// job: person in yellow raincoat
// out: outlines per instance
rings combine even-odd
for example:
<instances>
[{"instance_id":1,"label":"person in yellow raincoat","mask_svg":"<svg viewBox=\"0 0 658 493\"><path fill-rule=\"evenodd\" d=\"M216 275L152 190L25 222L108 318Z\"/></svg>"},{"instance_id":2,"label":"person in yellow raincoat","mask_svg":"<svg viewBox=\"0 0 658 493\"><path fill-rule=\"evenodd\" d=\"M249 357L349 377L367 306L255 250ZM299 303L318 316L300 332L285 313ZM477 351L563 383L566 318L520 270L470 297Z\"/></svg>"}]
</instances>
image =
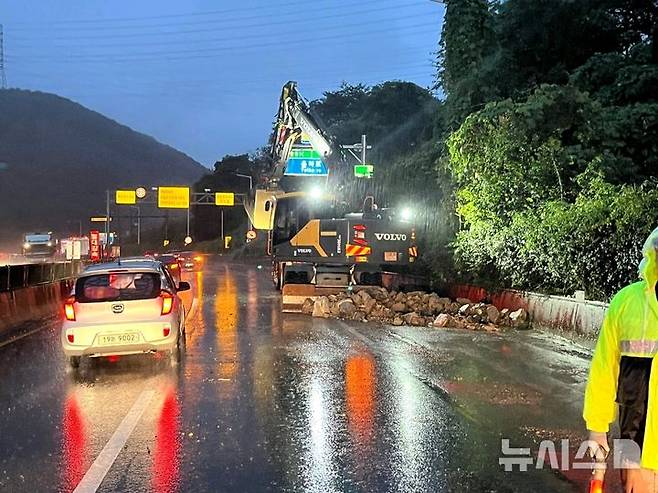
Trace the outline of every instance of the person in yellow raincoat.
<instances>
[{"instance_id":1,"label":"person in yellow raincoat","mask_svg":"<svg viewBox=\"0 0 658 493\"><path fill-rule=\"evenodd\" d=\"M610 424L615 420L617 405L621 439L630 440L636 443L641 451L641 468L622 470L622 480L626 492L658 492L658 369L654 369L654 357L658 352L658 293L656 284L658 280L658 227L650 235L643 247L643 259L639 268L641 280L624 288L613 297L605 317L594 353L585 394L583 416L592 441L600 447L591 452L609 451L607 436Z\"/></svg>"}]
</instances>

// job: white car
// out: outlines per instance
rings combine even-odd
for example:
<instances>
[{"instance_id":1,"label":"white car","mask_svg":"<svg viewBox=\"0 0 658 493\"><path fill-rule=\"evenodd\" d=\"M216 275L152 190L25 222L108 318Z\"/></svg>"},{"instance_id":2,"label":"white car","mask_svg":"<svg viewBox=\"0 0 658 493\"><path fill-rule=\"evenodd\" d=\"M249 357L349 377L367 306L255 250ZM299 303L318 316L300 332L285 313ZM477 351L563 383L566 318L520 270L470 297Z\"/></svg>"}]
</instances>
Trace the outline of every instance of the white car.
<instances>
[{"instance_id":1,"label":"white car","mask_svg":"<svg viewBox=\"0 0 658 493\"><path fill-rule=\"evenodd\" d=\"M62 347L72 367L78 367L82 357L96 357L158 352L162 351L170 354L173 361L178 361L184 338L185 308L177 293L191 288L188 282L180 282L177 286L165 267L156 260L144 259L125 262L116 262L93 265L84 270L76 281L70 297L66 301L64 307L64 320L61 331Z\"/></svg>"}]
</instances>

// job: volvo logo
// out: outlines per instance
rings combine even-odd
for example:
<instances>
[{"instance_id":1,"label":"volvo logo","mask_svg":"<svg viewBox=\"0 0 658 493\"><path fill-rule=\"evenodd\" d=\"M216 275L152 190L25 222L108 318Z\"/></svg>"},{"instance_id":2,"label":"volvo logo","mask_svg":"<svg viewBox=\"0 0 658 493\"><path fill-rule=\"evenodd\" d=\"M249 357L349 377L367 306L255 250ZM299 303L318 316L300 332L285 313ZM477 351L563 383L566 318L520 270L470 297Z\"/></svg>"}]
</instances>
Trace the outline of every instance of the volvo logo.
<instances>
[{"instance_id":1,"label":"volvo logo","mask_svg":"<svg viewBox=\"0 0 658 493\"><path fill-rule=\"evenodd\" d=\"M393 233L375 233L375 236L377 240L391 241L406 241L407 239L407 235L405 234Z\"/></svg>"},{"instance_id":2,"label":"volvo logo","mask_svg":"<svg viewBox=\"0 0 658 493\"><path fill-rule=\"evenodd\" d=\"M122 313L124 310L124 305L122 304L113 304L111 307L113 313L118 314Z\"/></svg>"}]
</instances>

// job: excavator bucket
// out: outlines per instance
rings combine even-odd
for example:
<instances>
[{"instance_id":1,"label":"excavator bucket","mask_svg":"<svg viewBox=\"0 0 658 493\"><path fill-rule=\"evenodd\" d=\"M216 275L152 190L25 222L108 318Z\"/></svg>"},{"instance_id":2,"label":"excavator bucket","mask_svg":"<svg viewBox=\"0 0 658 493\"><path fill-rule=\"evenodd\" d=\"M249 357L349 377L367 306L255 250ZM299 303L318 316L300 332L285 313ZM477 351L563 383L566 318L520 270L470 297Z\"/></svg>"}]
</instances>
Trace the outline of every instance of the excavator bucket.
<instances>
[{"instance_id":1,"label":"excavator bucket","mask_svg":"<svg viewBox=\"0 0 658 493\"><path fill-rule=\"evenodd\" d=\"M282 311L285 313L301 313L303 304L306 299L310 298L314 300L322 296L328 296L332 294L337 294L345 291L345 287L333 286L318 286L311 284L285 284L282 289Z\"/></svg>"}]
</instances>

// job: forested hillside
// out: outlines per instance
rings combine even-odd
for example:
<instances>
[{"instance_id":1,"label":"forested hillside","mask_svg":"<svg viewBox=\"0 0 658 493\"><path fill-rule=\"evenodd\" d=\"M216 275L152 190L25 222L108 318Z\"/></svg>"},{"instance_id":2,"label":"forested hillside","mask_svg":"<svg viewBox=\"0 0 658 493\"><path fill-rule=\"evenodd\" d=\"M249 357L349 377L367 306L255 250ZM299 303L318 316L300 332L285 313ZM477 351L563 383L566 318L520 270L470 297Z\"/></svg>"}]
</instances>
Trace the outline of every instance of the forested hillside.
<instances>
[{"instance_id":1,"label":"forested hillside","mask_svg":"<svg viewBox=\"0 0 658 493\"><path fill-rule=\"evenodd\" d=\"M456 267L462 276L477 282L566 293L585 288L589 296L605 299L623 285L635 279L642 243L651 230L658 226L657 190L658 166L658 50L656 26L658 11L655 1L585 0L575 2L558 0L533 2L514 0L493 4L480 0L448 3L439 59L438 85L446 92L445 112L447 152L445 160L455 186L456 210L462 222L454 243Z\"/></svg>"},{"instance_id":2,"label":"forested hillside","mask_svg":"<svg viewBox=\"0 0 658 493\"><path fill-rule=\"evenodd\" d=\"M203 174L205 168L185 154L69 100L52 94L12 89L0 91L0 232L0 240L17 242L23 232L34 230L77 231L80 220L87 227L89 216L105 210L105 190L128 187L192 183Z\"/></svg>"}]
</instances>

